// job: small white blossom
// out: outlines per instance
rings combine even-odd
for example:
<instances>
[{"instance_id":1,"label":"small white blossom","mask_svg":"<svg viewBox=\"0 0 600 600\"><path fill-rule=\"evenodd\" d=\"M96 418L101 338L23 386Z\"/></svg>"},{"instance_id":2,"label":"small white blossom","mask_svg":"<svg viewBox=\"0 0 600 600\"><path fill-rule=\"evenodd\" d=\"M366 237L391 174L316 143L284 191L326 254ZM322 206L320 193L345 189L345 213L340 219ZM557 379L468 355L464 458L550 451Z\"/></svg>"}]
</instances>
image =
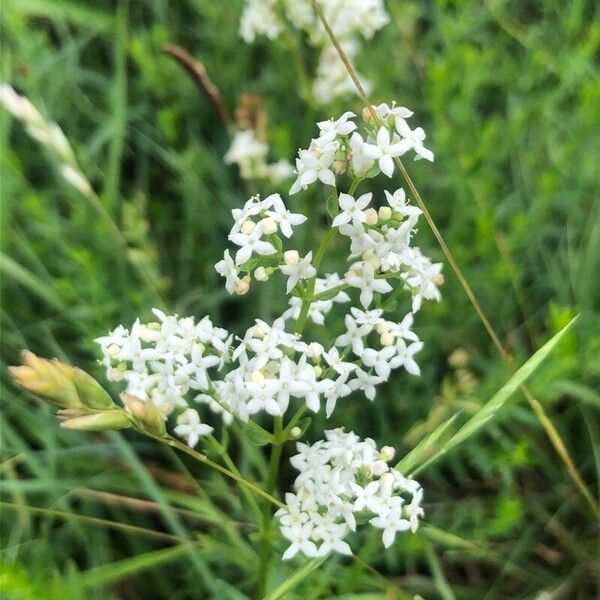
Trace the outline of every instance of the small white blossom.
<instances>
[{"instance_id":1,"label":"small white blossom","mask_svg":"<svg viewBox=\"0 0 600 600\"><path fill-rule=\"evenodd\" d=\"M281 272L288 276L286 291L289 293L293 290L300 280L310 279L316 275L316 269L311 265L312 257L312 250L296 264L285 264L280 267Z\"/></svg>"},{"instance_id":2,"label":"small white blossom","mask_svg":"<svg viewBox=\"0 0 600 600\"><path fill-rule=\"evenodd\" d=\"M187 445L193 448L197 445L200 437L209 434L213 431L212 427L206 424L200 423L200 417L197 411L191 408L187 408L177 419L178 425L174 428L174 432L179 436L185 438Z\"/></svg>"},{"instance_id":3,"label":"small white blossom","mask_svg":"<svg viewBox=\"0 0 600 600\"><path fill-rule=\"evenodd\" d=\"M376 144L365 144L364 151L367 156L372 159L378 161L379 167L383 173L389 177L393 175L394 167L393 158L402 156L414 145L411 141L396 139L391 139L390 133L386 126L382 126L377 133Z\"/></svg>"}]
</instances>

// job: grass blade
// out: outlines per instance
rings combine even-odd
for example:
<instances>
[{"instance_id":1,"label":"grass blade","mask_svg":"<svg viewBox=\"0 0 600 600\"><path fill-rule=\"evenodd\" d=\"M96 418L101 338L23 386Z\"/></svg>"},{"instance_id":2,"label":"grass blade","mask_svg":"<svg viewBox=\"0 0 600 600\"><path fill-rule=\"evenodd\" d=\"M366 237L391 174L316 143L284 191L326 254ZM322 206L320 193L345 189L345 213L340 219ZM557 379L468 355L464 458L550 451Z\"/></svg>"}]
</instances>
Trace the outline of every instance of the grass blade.
<instances>
[{"instance_id":1,"label":"grass blade","mask_svg":"<svg viewBox=\"0 0 600 600\"><path fill-rule=\"evenodd\" d=\"M303 580L320 567L327 557L323 557L309 561L297 570L278 587L267 595L263 600L277 600L283 597L300 584Z\"/></svg>"},{"instance_id":2,"label":"grass blade","mask_svg":"<svg viewBox=\"0 0 600 600\"><path fill-rule=\"evenodd\" d=\"M414 470L413 474L418 473L439 459L448 452L478 432L488 424L490 420L496 416L515 391L526 381L548 356L563 336L573 324L577 317L575 317L561 330L556 334L518 369L507 382L491 399L485 406L474 415L433 455ZM443 424L429 436L435 435L446 424Z\"/></svg>"}]
</instances>

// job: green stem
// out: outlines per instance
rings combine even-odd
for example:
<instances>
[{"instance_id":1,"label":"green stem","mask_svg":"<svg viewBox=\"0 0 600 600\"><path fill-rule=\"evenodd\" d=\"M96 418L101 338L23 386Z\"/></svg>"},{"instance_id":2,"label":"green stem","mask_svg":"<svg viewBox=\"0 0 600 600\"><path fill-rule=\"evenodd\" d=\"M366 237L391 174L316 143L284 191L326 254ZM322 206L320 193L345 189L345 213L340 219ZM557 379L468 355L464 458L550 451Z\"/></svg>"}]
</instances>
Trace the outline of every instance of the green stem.
<instances>
[{"instance_id":1,"label":"green stem","mask_svg":"<svg viewBox=\"0 0 600 600\"><path fill-rule=\"evenodd\" d=\"M272 521L271 507L270 503L265 503L262 515L261 540L259 558L258 598L262 598L266 593L272 541L272 535L271 531ZM283 442L273 443L270 459L266 485L266 490L268 494L272 495L275 489L278 470L283 448ZM274 436L280 435L283 428L282 417L276 416L274 420Z\"/></svg>"},{"instance_id":2,"label":"green stem","mask_svg":"<svg viewBox=\"0 0 600 600\"><path fill-rule=\"evenodd\" d=\"M210 435L208 438L210 442L216 449L225 464L229 469L232 472L241 478L242 480L243 478L229 454L225 448L214 436ZM240 490L249 504L255 512L258 517L262 513L254 497L246 486L240 485Z\"/></svg>"},{"instance_id":3,"label":"green stem","mask_svg":"<svg viewBox=\"0 0 600 600\"><path fill-rule=\"evenodd\" d=\"M169 435L163 436L157 436L145 431L139 431L146 436L177 449L198 461L218 471L257 494L261 496L273 504L280 508L285 507L285 504L266 491L255 484L245 479L239 474L213 461L203 454L186 445Z\"/></svg>"},{"instance_id":4,"label":"green stem","mask_svg":"<svg viewBox=\"0 0 600 600\"><path fill-rule=\"evenodd\" d=\"M310 279L307 285L305 294L302 303L300 312L295 329L295 333L299 335L301 334L306 324L310 307L313 301L315 286L319 268L328 247L336 235L338 230L335 228L331 228L324 237L318 249L313 262L313 266L317 272L314 277Z\"/></svg>"}]
</instances>

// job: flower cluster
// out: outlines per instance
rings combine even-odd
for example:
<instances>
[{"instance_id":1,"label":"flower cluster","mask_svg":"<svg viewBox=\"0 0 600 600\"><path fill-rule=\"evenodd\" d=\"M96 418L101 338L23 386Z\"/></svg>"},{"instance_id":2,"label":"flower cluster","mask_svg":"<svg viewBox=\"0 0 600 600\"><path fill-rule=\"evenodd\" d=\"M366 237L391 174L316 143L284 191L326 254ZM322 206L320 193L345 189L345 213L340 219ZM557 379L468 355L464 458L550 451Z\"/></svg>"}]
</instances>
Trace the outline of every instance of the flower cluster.
<instances>
[{"instance_id":1,"label":"flower cluster","mask_svg":"<svg viewBox=\"0 0 600 600\"><path fill-rule=\"evenodd\" d=\"M276 512L282 534L291 543L282 557L287 560L300 552L309 557L325 556L332 552L350 555L352 551L346 539L350 533L356 531L358 523L368 523L374 527L383 530L382 539L386 548L392 544L397 533L409 530L416 531L423 512L421 505L423 493L419 484L388 465L395 455L392 447L384 447L379 451L371 438L362 440L352 432L347 433L342 429L325 431L325 438L312 445L297 443L298 453L291 458L291 463L300 473L294 482L295 493L286 493L286 507Z\"/></svg>"},{"instance_id":2,"label":"flower cluster","mask_svg":"<svg viewBox=\"0 0 600 600\"><path fill-rule=\"evenodd\" d=\"M240 22L240 34L247 43L252 43L258 34L274 40L285 34L288 21L294 28L304 31L310 44L321 51L316 78L313 89L314 98L321 104L326 104L336 98L356 91L348 74L319 19L312 9L310 0L247 0ZM371 39L375 33L389 22L389 16L385 10L383 0L319 0L324 14L334 33L342 45L347 56L353 58L358 52L360 38ZM363 85L368 88L368 83L363 80Z\"/></svg>"},{"instance_id":3,"label":"flower cluster","mask_svg":"<svg viewBox=\"0 0 600 600\"><path fill-rule=\"evenodd\" d=\"M290 178L293 173L293 168L287 160L282 159L274 163L267 163L267 157L269 149L267 143L258 139L256 131L251 128L236 130L230 147L224 158L226 164L235 164L239 167L241 177L246 180L264 180L271 184L276 185Z\"/></svg>"},{"instance_id":4,"label":"flower cluster","mask_svg":"<svg viewBox=\"0 0 600 600\"><path fill-rule=\"evenodd\" d=\"M239 338L213 325L207 316L200 321L155 312L159 322L143 325L138 321L128 330L121 326L99 341L110 380L125 380L128 393L157 405L164 415L177 414L176 432L194 446L201 436L211 431L196 411L201 403L222 414L226 423L235 417L244 421L263 413L283 417L294 400L304 404L305 408L316 413L324 403L326 416L331 416L339 400L359 391L373 401L377 386L388 380L394 369L403 368L413 376L421 373L414 357L424 346L411 327L423 300L440 299L441 265L432 262L410 243L421 212L409 204L403 189L385 193L385 198L374 199L371 193L354 193L362 181L377 174L386 155L375 140L377 126L367 115L364 136L360 132L350 111L337 119L318 123L320 134L298 157L298 178L291 193L320 181L333 189L328 208L332 221L329 237L337 235L346 242L349 266L344 274L319 272L326 245L302 255L296 250L282 247L307 217L289 210L279 194L252 197L240 208L232 210L233 223L228 238L236 249L227 249L215 268L224 278L227 291L241 295L247 293L252 279L262 283L279 273L285 277L289 306L270 323L259 319ZM302 335L307 319L322 326L335 306L344 309L344 328L321 338L326 345ZM412 114L407 109L383 106L374 107L384 124L379 128L396 137L404 126L398 124ZM412 309L399 320L387 318L388 300L383 298L396 287L392 300L403 290L412 295ZM423 152L408 135L403 138L406 148ZM352 181L350 193L336 192L347 178ZM392 145L403 143L392 137ZM358 147L367 149L359 155Z\"/></svg>"},{"instance_id":5,"label":"flower cluster","mask_svg":"<svg viewBox=\"0 0 600 600\"><path fill-rule=\"evenodd\" d=\"M433 162L434 156L432 152L424 147L425 133L421 127L411 129L407 121L413 114L409 109L383 103L371 108L377 117L376 121L368 108L363 111L364 129L362 135L358 130L358 126L352 119L356 117L355 113L347 112L337 119L332 119L318 123L319 137L312 139L308 149L300 149L296 161L297 178L290 190L290 194L296 193L318 180L327 185L335 186L335 175L348 172L356 177L374 177L381 171L390 178L394 171L394 158L403 156L410 151L415 151L415 160L423 158Z\"/></svg>"},{"instance_id":6,"label":"flower cluster","mask_svg":"<svg viewBox=\"0 0 600 600\"><path fill-rule=\"evenodd\" d=\"M202 424L196 410L188 407L187 394L194 393L193 402L207 404L214 412L221 413L225 422L230 422L232 418L208 393L212 388L210 370L220 370L229 358L233 337L225 330L214 326L208 316L197 322L192 317L182 318L166 315L158 309L152 309L158 321L143 324L137 319L131 328L127 329L121 325L107 335L96 339L103 354L102 363L107 371L107 378L112 381L125 381L127 393L158 407L165 417L182 408L186 409L178 418L179 424L175 431L185 436L191 445L196 445L199 436L211 432L212 428Z\"/></svg>"},{"instance_id":7,"label":"flower cluster","mask_svg":"<svg viewBox=\"0 0 600 600\"><path fill-rule=\"evenodd\" d=\"M286 266L281 268L282 272L287 273L296 282L301 278L307 278L314 275L306 261L300 261L297 251L289 251L282 255L282 239L276 234L279 232L288 239L292 236L294 227L307 221L307 216L288 210L279 194L272 194L261 200L259 195L250 198L241 209L232 210L234 223L227 238L238 247L232 260L229 250L225 251L223 259L215 265L215 269L226 281L226 288L229 293L245 294L249 288L251 273L258 281L266 281L275 270L274 266L284 258ZM239 277L244 272L245 276Z\"/></svg>"},{"instance_id":8,"label":"flower cluster","mask_svg":"<svg viewBox=\"0 0 600 600\"><path fill-rule=\"evenodd\" d=\"M68 141L59 125L54 122L47 121L27 98L18 94L9 84L0 84L0 102L18 119L25 125L27 133L57 158L60 163L60 173L65 180L82 194L89 197L94 195L91 185L76 163L75 156Z\"/></svg>"}]
</instances>

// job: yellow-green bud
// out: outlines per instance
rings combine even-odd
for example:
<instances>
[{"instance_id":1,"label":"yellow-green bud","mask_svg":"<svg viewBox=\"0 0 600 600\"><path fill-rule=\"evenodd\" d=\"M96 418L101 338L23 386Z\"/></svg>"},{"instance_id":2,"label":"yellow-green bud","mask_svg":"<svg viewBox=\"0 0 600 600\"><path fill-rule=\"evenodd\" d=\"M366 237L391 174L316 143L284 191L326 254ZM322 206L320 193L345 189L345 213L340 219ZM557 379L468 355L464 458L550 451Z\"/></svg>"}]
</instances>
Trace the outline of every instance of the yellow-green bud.
<instances>
[{"instance_id":1,"label":"yellow-green bud","mask_svg":"<svg viewBox=\"0 0 600 600\"><path fill-rule=\"evenodd\" d=\"M392 211L391 207L387 206L381 206L378 211L378 216L381 221L385 221L389 220L392 216Z\"/></svg>"},{"instance_id":2,"label":"yellow-green bud","mask_svg":"<svg viewBox=\"0 0 600 600\"><path fill-rule=\"evenodd\" d=\"M79 368L70 366L60 362L55 359L51 362L64 373L66 377L71 380L83 405L90 408L104 410L115 406L110 396L98 382L86 372Z\"/></svg>"},{"instance_id":3,"label":"yellow-green bud","mask_svg":"<svg viewBox=\"0 0 600 600\"><path fill-rule=\"evenodd\" d=\"M23 366L9 366L9 371L15 383L23 389L61 408L79 408L83 407L74 384L55 362L40 358L25 349L22 353Z\"/></svg>"},{"instance_id":4,"label":"yellow-green bud","mask_svg":"<svg viewBox=\"0 0 600 600\"><path fill-rule=\"evenodd\" d=\"M164 436L166 433L165 421L163 416L159 409L149 400L143 400L133 395L123 392L121 398L124 404L133 417L135 421L143 430L160 437Z\"/></svg>"},{"instance_id":5,"label":"yellow-green bud","mask_svg":"<svg viewBox=\"0 0 600 600\"><path fill-rule=\"evenodd\" d=\"M264 266L259 266L254 272L254 276L257 281L259 281L263 282L268 280L269 278L267 271Z\"/></svg>"},{"instance_id":6,"label":"yellow-green bud","mask_svg":"<svg viewBox=\"0 0 600 600\"><path fill-rule=\"evenodd\" d=\"M104 410L94 413L81 416L72 417L61 423L61 426L68 429L87 431L97 431L121 429L127 428L131 426L131 420L123 410L118 409L112 410Z\"/></svg>"}]
</instances>

